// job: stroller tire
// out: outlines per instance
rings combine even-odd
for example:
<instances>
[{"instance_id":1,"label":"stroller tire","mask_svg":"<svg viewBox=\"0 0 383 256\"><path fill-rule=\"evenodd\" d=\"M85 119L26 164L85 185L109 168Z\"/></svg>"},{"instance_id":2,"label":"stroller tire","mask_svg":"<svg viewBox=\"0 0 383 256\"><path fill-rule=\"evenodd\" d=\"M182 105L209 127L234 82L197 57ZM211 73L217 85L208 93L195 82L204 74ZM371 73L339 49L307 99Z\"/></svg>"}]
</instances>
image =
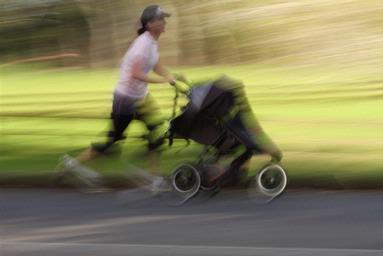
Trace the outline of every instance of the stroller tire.
<instances>
[{"instance_id":1,"label":"stroller tire","mask_svg":"<svg viewBox=\"0 0 383 256\"><path fill-rule=\"evenodd\" d=\"M173 187L177 192L185 194L189 194L195 192L199 190L201 185L201 177L198 171L193 165L185 163L178 165L172 172L171 179L171 183Z\"/></svg>"},{"instance_id":2,"label":"stroller tire","mask_svg":"<svg viewBox=\"0 0 383 256\"><path fill-rule=\"evenodd\" d=\"M281 195L285 189L287 184L287 175L285 170L279 164L271 163L263 167L257 174L253 182L252 186L254 186L257 192L272 199L276 197Z\"/></svg>"}]
</instances>

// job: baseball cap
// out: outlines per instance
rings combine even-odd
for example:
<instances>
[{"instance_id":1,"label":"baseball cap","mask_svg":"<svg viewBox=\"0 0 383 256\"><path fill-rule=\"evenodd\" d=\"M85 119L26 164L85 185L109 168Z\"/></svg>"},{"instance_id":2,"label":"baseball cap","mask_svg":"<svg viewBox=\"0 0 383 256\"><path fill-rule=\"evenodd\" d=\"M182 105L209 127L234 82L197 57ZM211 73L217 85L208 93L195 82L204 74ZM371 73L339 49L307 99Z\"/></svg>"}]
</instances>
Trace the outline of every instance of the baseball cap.
<instances>
[{"instance_id":1,"label":"baseball cap","mask_svg":"<svg viewBox=\"0 0 383 256\"><path fill-rule=\"evenodd\" d=\"M140 19L142 27L143 26L144 26L149 22L159 18L169 17L172 15L169 13L165 12L161 9L159 5L150 5L145 8L142 14Z\"/></svg>"}]
</instances>

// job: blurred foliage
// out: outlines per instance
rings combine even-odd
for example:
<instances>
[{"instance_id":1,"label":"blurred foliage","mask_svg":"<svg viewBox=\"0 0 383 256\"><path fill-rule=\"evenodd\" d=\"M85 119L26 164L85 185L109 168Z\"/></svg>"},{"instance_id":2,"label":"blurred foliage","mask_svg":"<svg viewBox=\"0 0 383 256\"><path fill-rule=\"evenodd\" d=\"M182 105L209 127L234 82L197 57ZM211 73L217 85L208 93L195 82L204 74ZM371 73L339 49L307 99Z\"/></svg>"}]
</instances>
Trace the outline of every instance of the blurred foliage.
<instances>
[{"instance_id":1,"label":"blurred foliage","mask_svg":"<svg viewBox=\"0 0 383 256\"><path fill-rule=\"evenodd\" d=\"M0 55L3 62L33 59L32 60L38 61L39 57L54 56L56 58L50 58L50 63L55 65L60 64L67 66L75 65L79 63L84 64L88 62L87 57L89 49L89 27L87 19L74 1L6 1L2 3L0 26ZM64 56L69 54L77 53L78 56L82 56L74 62Z\"/></svg>"},{"instance_id":2,"label":"blurred foliage","mask_svg":"<svg viewBox=\"0 0 383 256\"><path fill-rule=\"evenodd\" d=\"M162 56L167 64L206 64L263 63L298 65L329 65L346 67L355 66L367 66L380 70L383 54L383 2L378 0L220 0L160 0L156 2L173 15L168 21L167 33L161 39ZM108 66L117 64L130 43L135 37L139 16L143 8L153 1L121 0L102 1L90 0L45 0L21 1L5 0L1 2L0 19L0 55L3 63L12 60L53 54L67 66L85 62L92 66ZM78 53L77 57L65 57L67 53Z\"/></svg>"}]
</instances>

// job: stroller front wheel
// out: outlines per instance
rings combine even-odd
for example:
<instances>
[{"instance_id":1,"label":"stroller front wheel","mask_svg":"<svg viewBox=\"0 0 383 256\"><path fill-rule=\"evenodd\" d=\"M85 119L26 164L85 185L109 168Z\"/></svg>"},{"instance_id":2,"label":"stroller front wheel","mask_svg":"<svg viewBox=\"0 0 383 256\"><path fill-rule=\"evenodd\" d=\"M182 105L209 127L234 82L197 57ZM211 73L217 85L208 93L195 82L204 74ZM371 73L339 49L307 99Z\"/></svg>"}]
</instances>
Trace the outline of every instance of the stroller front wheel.
<instances>
[{"instance_id":1,"label":"stroller front wheel","mask_svg":"<svg viewBox=\"0 0 383 256\"><path fill-rule=\"evenodd\" d=\"M283 193L284 189L286 188L287 182L287 177L286 172L280 165L272 163L274 164L269 164L263 167L258 173L255 178L255 182L256 190L262 194L269 197L273 198L278 196Z\"/></svg>"}]
</instances>

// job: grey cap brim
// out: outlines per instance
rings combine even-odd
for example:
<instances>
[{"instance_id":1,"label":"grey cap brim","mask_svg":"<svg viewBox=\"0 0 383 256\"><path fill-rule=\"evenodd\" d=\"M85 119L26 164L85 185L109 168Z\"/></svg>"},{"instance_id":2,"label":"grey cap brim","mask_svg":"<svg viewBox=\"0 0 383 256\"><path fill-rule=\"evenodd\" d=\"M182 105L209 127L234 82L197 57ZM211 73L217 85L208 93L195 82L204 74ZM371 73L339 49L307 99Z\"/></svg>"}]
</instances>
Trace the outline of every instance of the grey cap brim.
<instances>
[{"instance_id":1,"label":"grey cap brim","mask_svg":"<svg viewBox=\"0 0 383 256\"><path fill-rule=\"evenodd\" d=\"M171 14L169 13L163 12L158 16L161 17L171 17Z\"/></svg>"}]
</instances>

